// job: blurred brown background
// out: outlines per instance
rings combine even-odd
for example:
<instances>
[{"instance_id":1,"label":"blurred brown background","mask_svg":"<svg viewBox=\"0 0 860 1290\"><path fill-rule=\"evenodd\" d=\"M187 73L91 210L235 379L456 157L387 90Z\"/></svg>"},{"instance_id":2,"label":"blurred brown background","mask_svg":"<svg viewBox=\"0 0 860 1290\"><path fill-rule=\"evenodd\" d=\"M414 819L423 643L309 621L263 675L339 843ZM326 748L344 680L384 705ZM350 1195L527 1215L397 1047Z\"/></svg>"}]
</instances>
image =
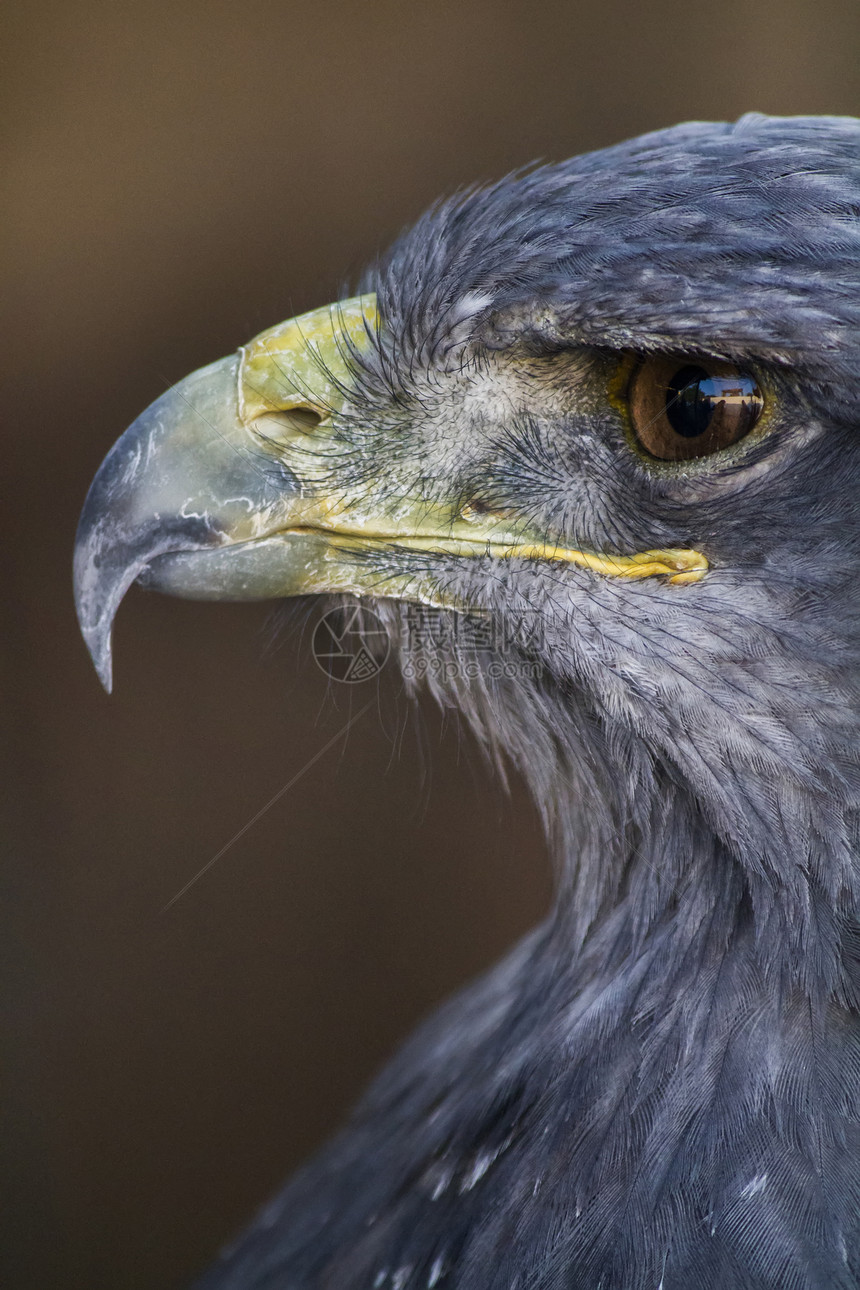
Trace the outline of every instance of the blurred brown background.
<instances>
[{"instance_id":1,"label":"blurred brown background","mask_svg":"<svg viewBox=\"0 0 860 1290\"><path fill-rule=\"evenodd\" d=\"M855 0L690 3L473 0L426 3L80 3L9 5L2 45L4 470L2 949L4 991L3 1286L146 1290L186 1285L304 1155L332 1130L377 1065L423 1012L494 958L543 913L550 895L547 867L533 812L516 786L510 799L491 780L471 743L429 706L411 714L392 673L353 691L325 682L299 632L267 650L269 607L186 604L130 593L115 631L116 695L102 694L76 632L69 583L75 521L93 472L115 436L170 383L278 320L335 298L342 283L436 196L537 157L556 159L686 118L732 118L746 111L860 114L860 11ZM161 907L342 725L351 711L378 694L378 704L171 909Z\"/></svg>"}]
</instances>

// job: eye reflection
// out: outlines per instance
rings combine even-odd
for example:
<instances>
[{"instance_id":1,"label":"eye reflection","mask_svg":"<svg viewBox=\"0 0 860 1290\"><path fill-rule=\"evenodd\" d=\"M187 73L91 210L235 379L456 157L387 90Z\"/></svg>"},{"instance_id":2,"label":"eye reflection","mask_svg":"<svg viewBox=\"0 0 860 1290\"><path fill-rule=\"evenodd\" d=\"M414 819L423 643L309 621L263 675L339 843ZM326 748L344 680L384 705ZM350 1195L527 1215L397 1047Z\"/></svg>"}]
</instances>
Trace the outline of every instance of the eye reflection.
<instances>
[{"instance_id":1,"label":"eye reflection","mask_svg":"<svg viewBox=\"0 0 860 1290\"><path fill-rule=\"evenodd\" d=\"M758 383L752 375L726 363L705 361L690 364L668 354L645 358L634 376L630 393L630 408L634 429L641 444L652 456L662 460L683 460L710 455L736 442L749 433L761 415L764 403Z\"/></svg>"}]
</instances>

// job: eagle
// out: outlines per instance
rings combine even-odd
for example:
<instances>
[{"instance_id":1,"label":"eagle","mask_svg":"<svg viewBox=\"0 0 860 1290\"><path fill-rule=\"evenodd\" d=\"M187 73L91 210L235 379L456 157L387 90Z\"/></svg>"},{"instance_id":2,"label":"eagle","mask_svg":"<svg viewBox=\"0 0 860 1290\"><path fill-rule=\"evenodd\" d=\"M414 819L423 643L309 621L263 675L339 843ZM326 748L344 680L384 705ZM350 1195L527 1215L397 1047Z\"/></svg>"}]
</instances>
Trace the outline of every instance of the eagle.
<instances>
[{"instance_id":1,"label":"eagle","mask_svg":"<svg viewBox=\"0 0 860 1290\"><path fill-rule=\"evenodd\" d=\"M364 273L349 297L276 326L165 392L119 439L99 469L82 512L74 556L81 630L104 684L111 688L111 621L132 582L189 598L258 599L313 596L379 624L410 685L461 711L490 756L525 779L540 809L558 872L553 911L503 962L424 1023L372 1085L343 1130L293 1178L201 1283L208 1290L840 1290L860 1285L860 120L832 117L775 118L752 114L734 123L687 123L564 162L529 167L436 204Z\"/></svg>"}]
</instances>

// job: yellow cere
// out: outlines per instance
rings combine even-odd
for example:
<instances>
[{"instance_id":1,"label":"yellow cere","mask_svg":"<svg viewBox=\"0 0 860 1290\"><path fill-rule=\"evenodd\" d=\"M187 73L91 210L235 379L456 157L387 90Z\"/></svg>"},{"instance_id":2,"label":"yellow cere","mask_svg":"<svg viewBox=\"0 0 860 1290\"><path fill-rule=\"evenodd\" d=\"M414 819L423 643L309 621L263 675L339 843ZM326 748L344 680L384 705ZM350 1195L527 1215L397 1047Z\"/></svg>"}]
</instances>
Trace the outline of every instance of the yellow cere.
<instances>
[{"instance_id":1,"label":"yellow cere","mask_svg":"<svg viewBox=\"0 0 860 1290\"><path fill-rule=\"evenodd\" d=\"M375 295L370 294L341 301L288 320L265 331L242 348L239 377L239 411L245 425L267 414L299 409L314 411L322 418L343 404L343 385L349 382L349 349L366 350L378 325Z\"/></svg>"}]
</instances>

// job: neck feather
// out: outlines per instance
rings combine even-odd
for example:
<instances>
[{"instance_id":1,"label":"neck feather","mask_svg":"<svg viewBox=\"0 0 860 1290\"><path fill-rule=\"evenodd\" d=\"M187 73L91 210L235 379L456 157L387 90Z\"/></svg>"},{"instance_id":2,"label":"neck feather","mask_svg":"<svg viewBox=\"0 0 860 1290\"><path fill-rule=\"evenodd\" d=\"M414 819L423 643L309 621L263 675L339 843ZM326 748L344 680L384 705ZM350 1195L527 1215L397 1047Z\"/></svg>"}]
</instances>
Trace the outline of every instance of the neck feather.
<instances>
[{"instance_id":1,"label":"neck feather","mask_svg":"<svg viewBox=\"0 0 860 1290\"><path fill-rule=\"evenodd\" d=\"M824 775L777 783L751 776L733 784L731 815L688 782L682 769L654 751L644 738L591 712L581 696L549 687L515 685L458 695L458 703L502 770L511 762L527 781L543 815L558 874L554 923L567 944L567 958L591 957L597 944L617 967L660 943L684 954L705 938L728 946L741 943L767 981L780 990L801 989L809 998L860 1006L860 886L855 875L857 812L842 808L823 786Z\"/></svg>"}]
</instances>

